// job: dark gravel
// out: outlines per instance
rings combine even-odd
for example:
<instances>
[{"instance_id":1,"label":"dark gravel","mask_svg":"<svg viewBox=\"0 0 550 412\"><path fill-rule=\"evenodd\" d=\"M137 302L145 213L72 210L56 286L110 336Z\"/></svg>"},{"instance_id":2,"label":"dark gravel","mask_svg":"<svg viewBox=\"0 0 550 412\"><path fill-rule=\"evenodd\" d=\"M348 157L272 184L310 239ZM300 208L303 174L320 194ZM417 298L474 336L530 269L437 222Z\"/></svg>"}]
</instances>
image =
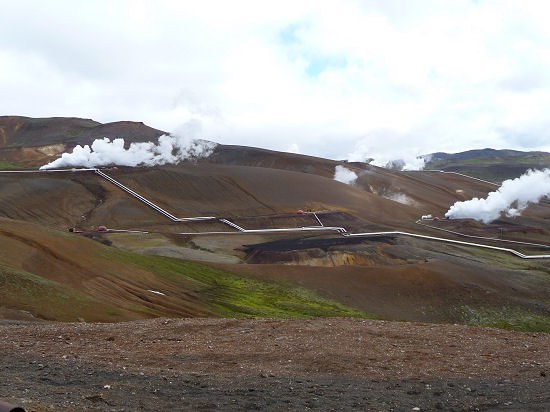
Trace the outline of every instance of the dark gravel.
<instances>
[{"instance_id":1,"label":"dark gravel","mask_svg":"<svg viewBox=\"0 0 550 412\"><path fill-rule=\"evenodd\" d=\"M401 411L424 410L517 410L550 410L549 335L511 332L453 325L435 325L341 319L285 320L186 319L157 319L114 324L73 324L0 321L0 399L36 411L110 410L115 411L216 410L390 410Z\"/></svg>"},{"instance_id":2,"label":"dark gravel","mask_svg":"<svg viewBox=\"0 0 550 412\"><path fill-rule=\"evenodd\" d=\"M6 359L2 356L0 399L37 411L104 410L116 411L155 410L344 410L356 409L410 411L419 408L423 410L480 410L484 411L513 410L550 410L550 380L543 378L531 382L489 379L462 379L398 380L380 381L364 379L307 377L293 378L262 375L252 377L222 378L206 375L171 375L161 376L121 371L110 371L100 368L84 367L72 362L53 364L30 363L20 359Z\"/></svg>"}]
</instances>

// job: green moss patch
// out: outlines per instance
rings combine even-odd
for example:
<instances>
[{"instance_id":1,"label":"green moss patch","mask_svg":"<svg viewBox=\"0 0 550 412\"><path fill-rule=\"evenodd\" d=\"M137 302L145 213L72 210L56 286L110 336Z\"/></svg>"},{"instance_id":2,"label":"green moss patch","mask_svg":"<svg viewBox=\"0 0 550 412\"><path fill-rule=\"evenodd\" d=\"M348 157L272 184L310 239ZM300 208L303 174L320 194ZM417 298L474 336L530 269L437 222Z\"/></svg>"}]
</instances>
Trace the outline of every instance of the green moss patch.
<instances>
[{"instance_id":1,"label":"green moss patch","mask_svg":"<svg viewBox=\"0 0 550 412\"><path fill-rule=\"evenodd\" d=\"M361 311L353 309L332 300L326 299L307 289L295 287L284 282L280 282L259 280L196 263L170 258L156 256L140 255L118 250L111 252L105 257L136 266L151 272L164 279L187 288L191 287L193 292L197 293L208 305L215 316L228 317L237 317L302 318L311 317L354 317L375 318Z\"/></svg>"},{"instance_id":2,"label":"green moss patch","mask_svg":"<svg viewBox=\"0 0 550 412\"><path fill-rule=\"evenodd\" d=\"M29 169L28 167L21 165L5 161L0 161L0 170L14 170L25 169Z\"/></svg>"},{"instance_id":3,"label":"green moss patch","mask_svg":"<svg viewBox=\"0 0 550 412\"><path fill-rule=\"evenodd\" d=\"M530 332L543 332L550 333L550 316L532 313L522 308L509 306L504 306L500 308L488 307L475 307L466 305L459 309L464 324L474 326L484 326L510 330Z\"/></svg>"},{"instance_id":4,"label":"green moss patch","mask_svg":"<svg viewBox=\"0 0 550 412\"><path fill-rule=\"evenodd\" d=\"M74 321L79 317L84 317L93 307L98 305L97 301L89 296L66 287L58 283L24 271L12 268L0 263L0 299L2 306L26 310L39 318Z\"/></svg>"}]
</instances>

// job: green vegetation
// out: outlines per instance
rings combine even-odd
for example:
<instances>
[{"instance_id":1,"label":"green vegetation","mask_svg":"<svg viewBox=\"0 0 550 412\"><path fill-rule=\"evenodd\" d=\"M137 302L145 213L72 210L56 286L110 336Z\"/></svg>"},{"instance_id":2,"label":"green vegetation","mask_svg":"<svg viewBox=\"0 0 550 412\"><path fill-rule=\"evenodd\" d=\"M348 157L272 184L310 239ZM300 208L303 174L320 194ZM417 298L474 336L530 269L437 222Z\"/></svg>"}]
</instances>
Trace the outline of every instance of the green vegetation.
<instances>
[{"instance_id":1,"label":"green vegetation","mask_svg":"<svg viewBox=\"0 0 550 412\"><path fill-rule=\"evenodd\" d=\"M510 330L530 332L550 332L550 316L532 313L518 307L505 306L499 309L492 307L474 307L466 305L459 309L464 324L472 326L484 326Z\"/></svg>"},{"instance_id":2,"label":"green vegetation","mask_svg":"<svg viewBox=\"0 0 550 412\"><path fill-rule=\"evenodd\" d=\"M24 271L16 269L0 263L0 301L2 306L22 308L41 318L60 320L74 320L83 313L87 313L93 306L97 305L97 301L91 297L64 286L58 283Z\"/></svg>"},{"instance_id":3,"label":"green vegetation","mask_svg":"<svg viewBox=\"0 0 550 412\"><path fill-rule=\"evenodd\" d=\"M25 169L29 169L29 167L5 161L0 161L0 170L14 170Z\"/></svg>"},{"instance_id":4,"label":"green vegetation","mask_svg":"<svg viewBox=\"0 0 550 412\"><path fill-rule=\"evenodd\" d=\"M498 151L494 151L491 156L483 155L483 149L480 154L466 152L453 155L449 158L430 161L426 163L425 169L431 169L453 171L489 181L496 182L518 177L530 168L540 169L550 167L550 153L534 152L517 152L504 150Z\"/></svg>"},{"instance_id":5,"label":"green vegetation","mask_svg":"<svg viewBox=\"0 0 550 412\"><path fill-rule=\"evenodd\" d=\"M496 155L486 156L482 156L476 157L475 155L465 156L466 153L460 154L458 154L454 157L427 162L427 167L446 167L453 166L476 165L498 165L502 164L511 165L532 165L533 167L540 166L550 166L550 153L532 152L533 153L525 152L524 153L516 152L504 151L495 151Z\"/></svg>"},{"instance_id":6,"label":"green vegetation","mask_svg":"<svg viewBox=\"0 0 550 412\"><path fill-rule=\"evenodd\" d=\"M501 268L511 269L517 271L521 271L532 280L537 279L545 281L545 287L550 287L550 269L547 264L546 260L528 260L522 259L508 252L488 249L469 247L468 249L475 255L483 259L485 264L495 265L496 263ZM528 254L534 254L541 253L540 251L524 250L519 250ZM513 243L510 248L514 248Z\"/></svg>"},{"instance_id":7,"label":"green vegetation","mask_svg":"<svg viewBox=\"0 0 550 412\"><path fill-rule=\"evenodd\" d=\"M215 316L240 318L245 317L301 318L310 317L354 317L375 318L360 311L345 306L339 303L321 297L309 290L292 286L283 282L264 281L214 268L201 264L163 257L144 255L138 255L128 252L117 250L111 252L103 257L133 265L151 272L164 279L179 285L189 288L203 298Z\"/></svg>"}]
</instances>

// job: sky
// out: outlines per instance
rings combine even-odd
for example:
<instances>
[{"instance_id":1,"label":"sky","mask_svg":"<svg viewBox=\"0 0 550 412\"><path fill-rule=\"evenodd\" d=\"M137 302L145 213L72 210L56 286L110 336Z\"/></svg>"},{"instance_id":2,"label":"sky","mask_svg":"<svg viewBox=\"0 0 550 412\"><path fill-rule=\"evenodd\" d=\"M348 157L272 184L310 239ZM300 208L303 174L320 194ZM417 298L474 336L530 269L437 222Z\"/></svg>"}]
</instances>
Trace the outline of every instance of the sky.
<instances>
[{"instance_id":1,"label":"sky","mask_svg":"<svg viewBox=\"0 0 550 412\"><path fill-rule=\"evenodd\" d=\"M412 163L417 155L441 151L454 152L485 147L550 151L550 2L523 0L441 0L233 1L100 1L52 1L0 0L2 19L0 35L0 115L85 117L104 122L123 120L141 121L158 129L224 143L254 146L338 159L363 160L374 157L379 162L401 158Z\"/></svg>"}]
</instances>

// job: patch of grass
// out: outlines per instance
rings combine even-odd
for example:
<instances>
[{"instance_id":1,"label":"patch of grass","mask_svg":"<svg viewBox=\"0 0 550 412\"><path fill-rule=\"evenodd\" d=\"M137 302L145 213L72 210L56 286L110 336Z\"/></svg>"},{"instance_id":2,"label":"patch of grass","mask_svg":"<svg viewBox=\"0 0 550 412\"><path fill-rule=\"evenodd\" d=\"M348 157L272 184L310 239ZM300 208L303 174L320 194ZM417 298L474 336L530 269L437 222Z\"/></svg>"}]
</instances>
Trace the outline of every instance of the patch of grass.
<instances>
[{"instance_id":1,"label":"patch of grass","mask_svg":"<svg viewBox=\"0 0 550 412\"><path fill-rule=\"evenodd\" d=\"M514 255L509 252L476 247L466 247L473 255L482 259L484 264L489 264L493 265L498 264L499 267L515 270L527 271L532 274L542 274L546 276L550 274L550 269L546 260L538 260L534 259L530 260L526 260ZM523 250L519 248L519 251L528 254L533 254L548 253L537 251ZM518 250L517 246L513 244L501 244L500 247L514 249Z\"/></svg>"},{"instance_id":2,"label":"patch of grass","mask_svg":"<svg viewBox=\"0 0 550 412\"><path fill-rule=\"evenodd\" d=\"M518 307L504 306L500 308L488 307L476 307L465 305L459 309L464 324L474 326L483 326L509 330L532 332L543 332L550 333L550 316L532 313Z\"/></svg>"},{"instance_id":3,"label":"patch of grass","mask_svg":"<svg viewBox=\"0 0 550 412\"><path fill-rule=\"evenodd\" d=\"M0 161L0 170L11 170L26 169L30 169L32 168L28 167L14 163L9 162L5 161Z\"/></svg>"},{"instance_id":4,"label":"patch of grass","mask_svg":"<svg viewBox=\"0 0 550 412\"><path fill-rule=\"evenodd\" d=\"M283 282L268 281L260 280L214 268L204 265L172 258L146 255L139 255L115 249L103 257L136 266L151 272L164 279L183 286L192 288L209 306L215 316L240 318L247 317L292 318L325 317L351 317L376 318L360 311L322 297L307 289L295 287Z\"/></svg>"},{"instance_id":5,"label":"patch of grass","mask_svg":"<svg viewBox=\"0 0 550 412\"><path fill-rule=\"evenodd\" d=\"M108 315L115 316L119 314L114 310L110 309L106 309L106 312Z\"/></svg>"},{"instance_id":6,"label":"patch of grass","mask_svg":"<svg viewBox=\"0 0 550 412\"><path fill-rule=\"evenodd\" d=\"M27 310L36 316L45 319L68 320L73 321L100 303L94 298L66 287L58 283L24 271L16 269L0 263L0 301L3 306Z\"/></svg>"}]
</instances>

